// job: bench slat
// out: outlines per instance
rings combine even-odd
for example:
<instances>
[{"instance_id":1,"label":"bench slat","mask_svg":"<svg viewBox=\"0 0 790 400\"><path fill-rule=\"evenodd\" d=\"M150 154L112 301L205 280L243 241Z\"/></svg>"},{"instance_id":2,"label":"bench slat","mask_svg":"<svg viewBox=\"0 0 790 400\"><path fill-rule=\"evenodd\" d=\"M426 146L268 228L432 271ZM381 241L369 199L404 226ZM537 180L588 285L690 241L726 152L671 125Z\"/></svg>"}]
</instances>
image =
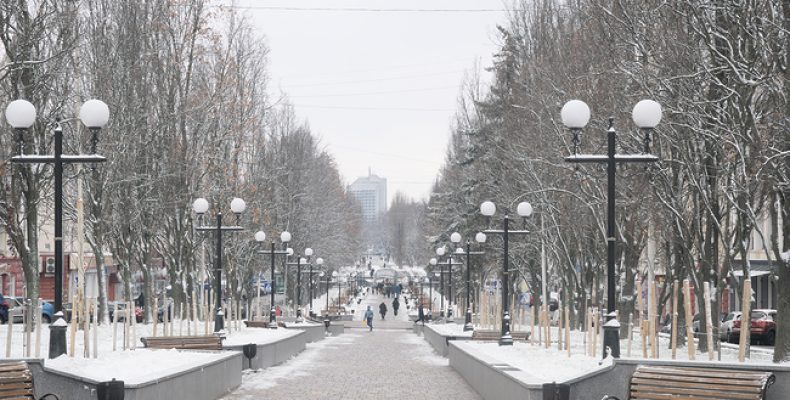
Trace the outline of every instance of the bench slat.
<instances>
[{"instance_id":1,"label":"bench slat","mask_svg":"<svg viewBox=\"0 0 790 400\"><path fill-rule=\"evenodd\" d=\"M729 371L720 369L687 367L672 367L650 366L640 366L636 373L644 372L670 374L669 375L699 376L702 377L715 377L740 380L747 379L767 379L770 373L747 371Z\"/></svg>"},{"instance_id":2,"label":"bench slat","mask_svg":"<svg viewBox=\"0 0 790 400\"><path fill-rule=\"evenodd\" d=\"M662 381L669 385L673 385L680 384L684 382L695 383L706 383L737 387L751 387L761 389L763 385L763 381L751 380L747 381L741 380L734 380L723 378L713 378L707 379L700 377L678 376L673 376L654 374L648 374L642 373L638 375L635 374L631 381L642 381L646 382L653 381Z\"/></svg>"},{"instance_id":3,"label":"bench slat","mask_svg":"<svg viewBox=\"0 0 790 400\"><path fill-rule=\"evenodd\" d=\"M0 399L6 399L10 400L17 399L21 399L29 400L34 398L33 381L33 376L26 362L21 361L19 362L12 362L0 363Z\"/></svg>"},{"instance_id":4,"label":"bench slat","mask_svg":"<svg viewBox=\"0 0 790 400\"><path fill-rule=\"evenodd\" d=\"M773 374L769 372L730 370L726 370L718 368L692 367L654 366L642 366L637 367L630 381L629 395L631 400L680 400L684 399L693 400L760 400L767 385L773 382Z\"/></svg>"},{"instance_id":5,"label":"bench slat","mask_svg":"<svg viewBox=\"0 0 790 400\"><path fill-rule=\"evenodd\" d=\"M176 349L209 350L222 350L222 337L218 336L210 335L208 336L182 336L160 337L145 337L140 339L146 348L164 349L168 349L172 348Z\"/></svg>"}]
</instances>

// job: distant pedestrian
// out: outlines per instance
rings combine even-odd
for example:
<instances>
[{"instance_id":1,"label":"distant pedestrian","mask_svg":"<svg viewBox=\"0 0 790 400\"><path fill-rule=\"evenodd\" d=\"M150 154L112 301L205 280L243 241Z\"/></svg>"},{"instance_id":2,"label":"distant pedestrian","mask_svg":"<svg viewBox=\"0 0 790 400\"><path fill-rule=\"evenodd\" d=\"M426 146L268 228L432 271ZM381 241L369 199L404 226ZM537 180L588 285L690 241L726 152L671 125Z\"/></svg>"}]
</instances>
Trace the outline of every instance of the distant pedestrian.
<instances>
[{"instance_id":1,"label":"distant pedestrian","mask_svg":"<svg viewBox=\"0 0 790 400\"><path fill-rule=\"evenodd\" d=\"M385 320L385 316L387 312L387 308L385 303L383 301L379 306L379 311L381 315L381 319L384 320Z\"/></svg>"},{"instance_id":2,"label":"distant pedestrian","mask_svg":"<svg viewBox=\"0 0 790 400\"><path fill-rule=\"evenodd\" d=\"M371 308L371 306L368 306L364 316L365 319L369 328L369 331L372 331L373 327L373 323L374 313Z\"/></svg>"},{"instance_id":3,"label":"distant pedestrian","mask_svg":"<svg viewBox=\"0 0 790 400\"><path fill-rule=\"evenodd\" d=\"M425 323L425 316L422 303L419 303L418 308L418 318L415 322L415 323L419 322Z\"/></svg>"},{"instance_id":4,"label":"distant pedestrian","mask_svg":"<svg viewBox=\"0 0 790 400\"><path fill-rule=\"evenodd\" d=\"M397 316L400 305L400 304L397 297L396 296L392 303L393 311L395 316Z\"/></svg>"}]
</instances>

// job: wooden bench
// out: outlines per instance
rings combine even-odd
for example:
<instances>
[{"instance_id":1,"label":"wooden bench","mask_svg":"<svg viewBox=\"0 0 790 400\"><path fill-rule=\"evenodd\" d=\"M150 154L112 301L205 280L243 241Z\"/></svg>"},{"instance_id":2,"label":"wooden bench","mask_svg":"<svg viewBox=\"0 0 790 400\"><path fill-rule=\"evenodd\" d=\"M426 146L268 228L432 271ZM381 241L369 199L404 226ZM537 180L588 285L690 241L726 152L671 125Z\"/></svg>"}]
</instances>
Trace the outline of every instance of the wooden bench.
<instances>
[{"instance_id":1,"label":"wooden bench","mask_svg":"<svg viewBox=\"0 0 790 400\"><path fill-rule=\"evenodd\" d=\"M17 362L6 362L0 363L0 399L35 399L35 393L33 381L33 375L29 368L27 363L23 361ZM51 394L46 394L39 399L51 398L58 399L57 395Z\"/></svg>"},{"instance_id":2,"label":"wooden bench","mask_svg":"<svg viewBox=\"0 0 790 400\"><path fill-rule=\"evenodd\" d=\"M144 337L140 339L146 348L163 349L188 349L211 350L221 350L223 337L215 335L207 335L203 336L174 336L152 337Z\"/></svg>"},{"instance_id":3,"label":"wooden bench","mask_svg":"<svg viewBox=\"0 0 790 400\"><path fill-rule=\"evenodd\" d=\"M705 400L727 400L732 399L753 400L766 399L766 390L775 380L775 376L770 372L735 370L717 368L670 366L653 366L639 365L630 381L629 388L629 399L635 400L646 399L662 399L689 398ZM613 396L608 396L601 400L621 400Z\"/></svg>"},{"instance_id":4,"label":"wooden bench","mask_svg":"<svg viewBox=\"0 0 790 400\"><path fill-rule=\"evenodd\" d=\"M491 341L498 341L502 335L501 331L495 330L474 330L472 336L472 340ZM522 331L512 331L510 333L513 340L525 341L529 341L530 332Z\"/></svg>"},{"instance_id":5,"label":"wooden bench","mask_svg":"<svg viewBox=\"0 0 790 400\"><path fill-rule=\"evenodd\" d=\"M246 327L253 328L268 328L270 322L266 321L254 321L244 320L244 323Z\"/></svg>"}]
</instances>

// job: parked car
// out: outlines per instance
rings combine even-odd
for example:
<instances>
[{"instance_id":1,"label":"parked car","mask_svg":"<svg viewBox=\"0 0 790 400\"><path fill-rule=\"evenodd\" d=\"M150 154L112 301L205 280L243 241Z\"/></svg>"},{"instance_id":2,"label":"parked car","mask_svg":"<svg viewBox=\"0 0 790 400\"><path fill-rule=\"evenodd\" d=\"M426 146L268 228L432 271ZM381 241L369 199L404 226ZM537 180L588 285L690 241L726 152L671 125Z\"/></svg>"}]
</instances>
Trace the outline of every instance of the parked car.
<instances>
[{"instance_id":1,"label":"parked car","mask_svg":"<svg viewBox=\"0 0 790 400\"><path fill-rule=\"evenodd\" d=\"M775 320L777 315L777 311L770 309L757 309L750 312L750 329L751 341L768 345L774 345L776 332L776 324ZM731 336L731 340L738 341L740 338L741 325L743 318L734 321Z\"/></svg>"},{"instance_id":2,"label":"parked car","mask_svg":"<svg viewBox=\"0 0 790 400\"><path fill-rule=\"evenodd\" d=\"M732 342L732 333L733 325L735 321L740 321L741 315L742 313L739 311L734 311L727 314L721 324L720 331L720 340L727 342Z\"/></svg>"},{"instance_id":3,"label":"parked car","mask_svg":"<svg viewBox=\"0 0 790 400\"><path fill-rule=\"evenodd\" d=\"M8 310L9 306L6 299L5 298L1 293L0 296L0 323L5 324L8 320Z\"/></svg>"},{"instance_id":4,"label":"parked car","mask_svg":"<svg viewBox=\"0 0 790 400\"><path fill-rule=\"evenodd\" d=\"M25 298L20 296L14 297L6 297L5 300L8 308L6 314L5 319L2 320L4 324L9 316L13 318L14 323L22 323L24 318L23 314L24 308ZM42 300L42 323L49 323L52 321L54 313L54 308L51 303Z\"/></svg>"},{"instance_id":5,"label":"parked car","mask_svg":"<svg viewBox=\"0 0 790 400\"><path fill-rule=\"evenodd\" d=\"M118 316L118 322L124 322L126 317L127 303L119 302L108 302L108 313L110 321L113 321L114 317L114 311L116 306L120 312ZM135 306L134 311L136 322L140 323L143 322L143 312L141 308Z\"/></svg>"}]
</instances>

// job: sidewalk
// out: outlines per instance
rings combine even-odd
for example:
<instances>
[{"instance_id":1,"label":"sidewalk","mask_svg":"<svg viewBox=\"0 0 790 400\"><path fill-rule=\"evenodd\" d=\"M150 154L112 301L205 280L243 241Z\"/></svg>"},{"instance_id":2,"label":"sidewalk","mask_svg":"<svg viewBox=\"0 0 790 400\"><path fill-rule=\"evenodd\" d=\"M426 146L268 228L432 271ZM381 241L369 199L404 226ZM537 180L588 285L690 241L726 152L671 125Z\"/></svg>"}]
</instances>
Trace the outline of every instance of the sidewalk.
<instances>
[{"instance_id":1,"label":"sidewalk","mask_svg":"<svg viewBox=\"0 0 790 400\"><path fill-rule=\"evenodd\" d=\"M410 326L403 304L397 318L393 318L390 309L384 322L377 313L373 333L362 327L359 316L354 322L360 329L310 345L306 351L282 365L256 372L245 373L241 387L223 399L295 398L304 399L355 399L450 398L454 400L481 399L448 364L448 360L436 354L424 340L403 327ZM370 296L361 302L377 306L383 300L391 310L391 299L376 296Z\"/></svg>"}]
</instances>

